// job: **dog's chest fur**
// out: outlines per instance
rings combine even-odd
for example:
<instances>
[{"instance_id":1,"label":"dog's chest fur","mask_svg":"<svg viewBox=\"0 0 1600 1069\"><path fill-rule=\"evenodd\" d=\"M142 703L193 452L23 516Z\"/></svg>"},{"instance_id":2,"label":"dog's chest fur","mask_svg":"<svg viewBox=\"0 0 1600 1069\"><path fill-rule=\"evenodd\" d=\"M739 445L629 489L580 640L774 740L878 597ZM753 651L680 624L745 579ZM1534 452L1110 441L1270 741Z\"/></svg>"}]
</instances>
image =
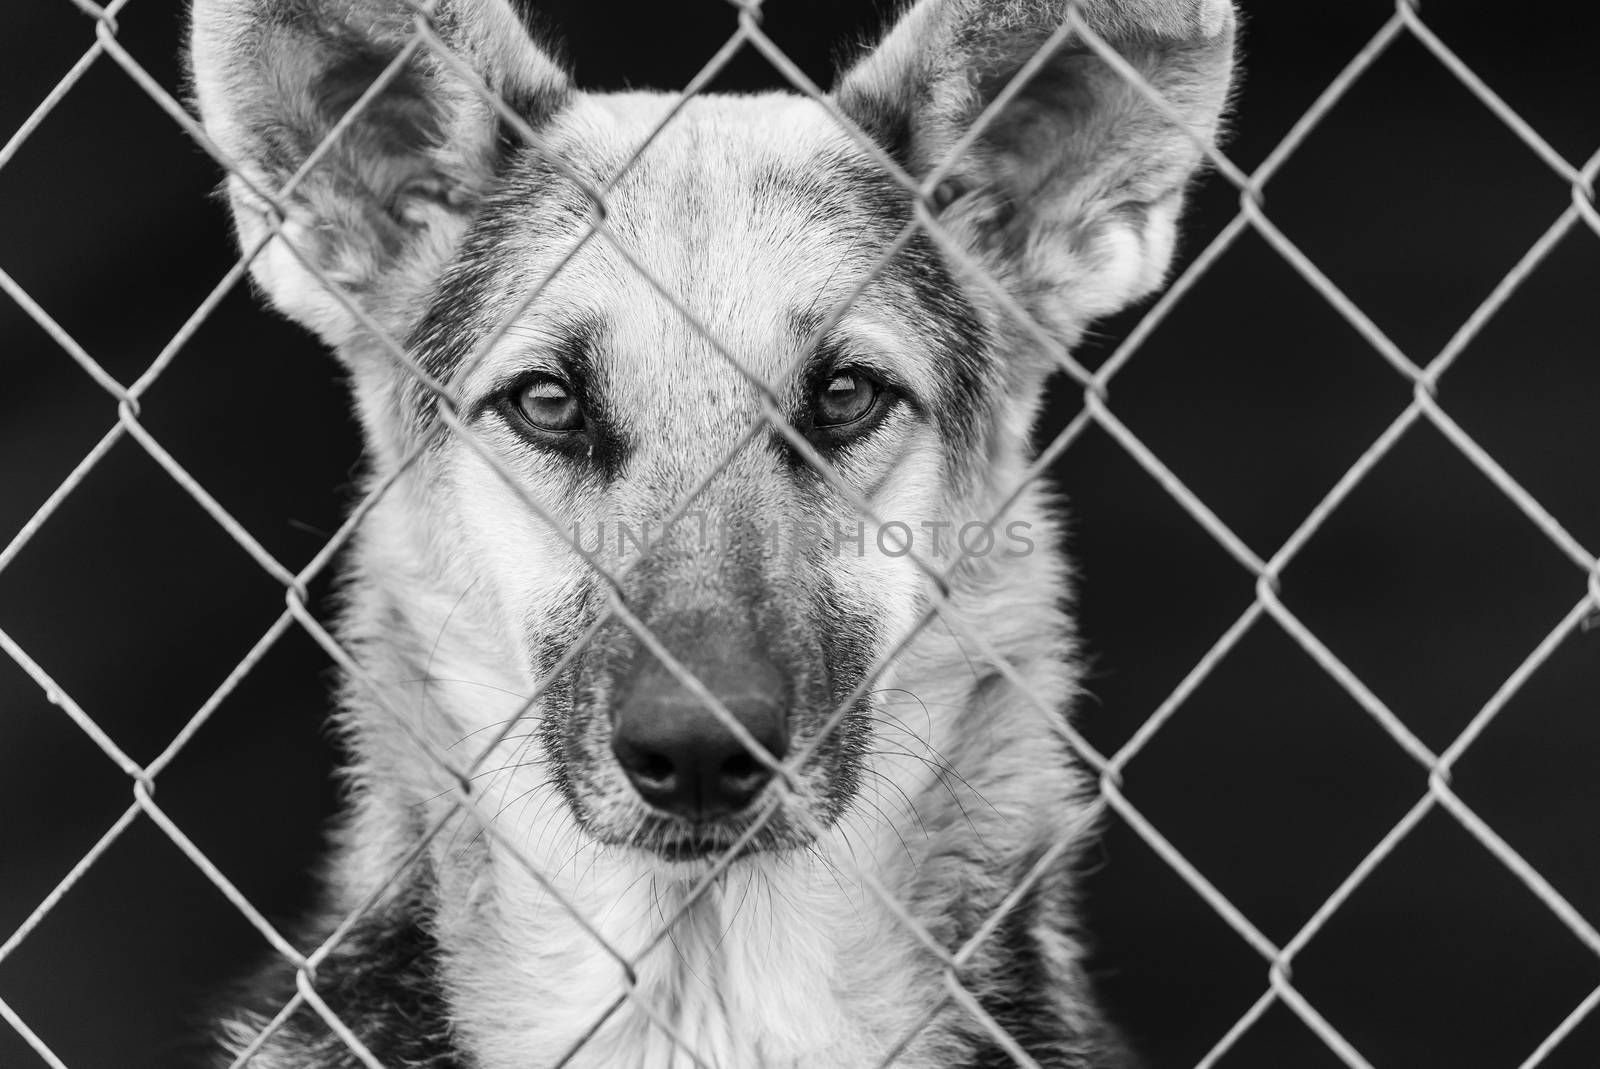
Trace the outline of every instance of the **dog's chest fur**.
<instances>
[{"instance_id":1,"label":"dog's chest fur","mask_svg":"<svg viewBox=\"0 0 1600 1069\"><path fill-rule=\"evenodd\" d=\"M912 1069L964 1069L1012 1064L1003 1051L956 1015L914 1034L942 990L934 961L889 912L837 889L830 895L817 886L813 902L797 903L795 884L761 887L752 881L719 887L688 908L635 973L636 997L622 999L618 962L574 923L554 912L485 924L473 935L461 929L442 935L453 947L447 955L426 922L419 889L373 912L348 934L317 972L316 988L328 1006L387 1069L512 1069L563 1063L579 1069L622 1066L725 1069L864 1069L881 1064L893 1045L910 1038L894 1064ZM1062 993L1027 989L1050 970L1028 928L1055 923L1028 902L1016 923L1001 926L992 950L1007 962L1003 984L983 991L982 1002L1010 1032L1029 1040L1027 1016L1055 1003ZM304 1008L271 1038L251 1065L259 1069L355 1069L362 1061L316 1017ZM615 949L635 952L660 929L660 918L683 906L684 885L624 897L596 927ZM1061 1031L1040 1064L1062 1068L1111 1065L1109 1037L1092 1028ZM292 974L281 968L255 992L263 1012L238 1019L234 1039L247 1043L294 991ZM540 941L537 952L513 943L518 930ZM612 927L619 910L637 911L624 932Z\"/></svg>"},{"instance_id":2,"label":"dog's chest fur","mask_svg":"<svg viewBox=\"0 0 1600 1069\"><path fill-rule=\"evenodd\" d=\"M486 1069L556 1063L597 1026L568 1064L578 1067L628 1065L676 1067L698 1064L731 1067L867 1066L881 1058L887 1043L915 1025L913 1006L928 1005L930 992L907 989L930 986L911 939L881 907L820 886L817 875L738 873L686 905L691 884L617 872L614 879L632 884L593 919L608 946L637 961L636 996L620 1003L603 1024L599 1018L621 997L621 964L557 907L546 906L540 916L486 918L478 933L454 932L464 949L446 965L461 1028ZM681 912L677 920L658 937L665 919Z\"/></svg>"}]
</instances>

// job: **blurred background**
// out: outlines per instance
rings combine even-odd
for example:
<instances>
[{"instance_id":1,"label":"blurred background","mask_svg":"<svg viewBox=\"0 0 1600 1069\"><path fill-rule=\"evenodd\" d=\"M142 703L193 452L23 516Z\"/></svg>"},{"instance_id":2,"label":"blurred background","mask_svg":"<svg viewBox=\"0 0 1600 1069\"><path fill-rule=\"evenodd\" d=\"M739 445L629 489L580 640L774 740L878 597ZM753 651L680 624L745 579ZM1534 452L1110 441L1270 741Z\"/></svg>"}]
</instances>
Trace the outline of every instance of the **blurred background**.
<instances>
[{"instance_id":1,"label":"blurred background","mask_svg":"<svg viewBox=\"0 0 1600 1069\"><path fill-rule=\"evenodd\" d=\"M1283 572L1283 601L1431 749L1442 752L1584 594L1584 574L1438 432L1415 425ZM1570 202L1570 188L1412 37L1402 34L1269 183L1264 211L1413 361L1427 363ZM1426 790L1426 772L1275 623L1259 620L1125 770L1126 796L1267 938L1285 944ZM1112 384L1112 410L1257 553L1269 557L1412 398L1410 385L1260 237L1247 232L1187 294ZM0 626L139 763L156 756L280 614L283 592L140 447L119 442L0 576ZM1600 960L1449 814L1436 810L1374 872L1294 962L1295 985L1377 1067L1517 1067L1600 982ZM214 166L110 59L101 58L0 172L0 265L115 377L130 383L165 346L234 262ZM0 995L72 1069L160 1069L187 1064L215 993L267 954L263 940L164 834L139 819L0 967ZM225 296L144 400L141 422L272 554L297 569L324 544L350 499L359 446L335 364L307 334L259 310L243 287ZM1103 750L1126 743L1252 602L1255 581L1110 436L1094 428L1066 452L1055 475L1071 501L1082 627L1093 660L1082 730ZM282 923L303 911L330 807L329 660L301 631L290 630L160 777L157 802L261 911ZM1440 404L1591 553L1600 550L1600 236L1580 225L1555 247L1440 381ZM1103 991L1154 1069L1194 1066L1267 988L1267 964L1132 829L1115 820L1088 881L1087 909ZM1455 789L1585 917L1600 921L1600 627L1568 635L1456 766ZM130 804L130 782L16 664L0 655L0 940L13 931ZM115 403L11 300L0 295L0 547L115 423ZM1600 146L1593 41L1557 12L1428 3L1426 23L1560 154L1579 165ZM1246 171L1259 165L1393 10L1380 0L1311 5L1246 1L1245 66L1228 153ZM712 0L561 2L541 4L589 87L682 87L733 30L735 9ZM93 41L93 23L67 0L11 3L0 38L0 138L7 138ZM827 84L835 55L887 14L873 3L768 1L764 26L812 78ZM1216 1064L1234 1069L1341 1065L1293 1014L1278 1004ZM136 0L119 15L119 40L168 90L178 91L182 4ZM1194 257L1237 212L1238 193L1214 176L1194 196L1183 252ZM1600 1065L1600 1014L1581 1023L1543 1064L1568 1069ZM780 77L747 51L716 88L776 88ZM1097 366L1139 320L1144 308L1105 324L1079 355ZM0 1067L30 1069L47 1064L0 1021ZM1064 383L1040 433L1044 442L1080 409L1079 391Z\"/></svg>"}]
</instances>

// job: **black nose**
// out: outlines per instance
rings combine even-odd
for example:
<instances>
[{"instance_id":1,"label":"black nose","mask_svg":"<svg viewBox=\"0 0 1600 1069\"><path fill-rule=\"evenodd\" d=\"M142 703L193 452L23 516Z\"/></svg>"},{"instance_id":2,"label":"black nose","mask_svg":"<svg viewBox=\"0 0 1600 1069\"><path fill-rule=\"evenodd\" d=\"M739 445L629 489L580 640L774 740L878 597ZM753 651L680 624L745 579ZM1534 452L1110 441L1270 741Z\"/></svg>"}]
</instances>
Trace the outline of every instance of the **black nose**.
<instances>
[{"instance_id":1,"label":"black nose","mask_svg":"<svg viewBox=\"0 0 1600 1069\"><path fill-rule=\"evenodd\" d=\"M647 650L639 650L631 676L619 687L614 713L613 754L635 788L650 805L681 817L701 822L736 813L747 806L771 778L771 771L738 740L723 720ZM677 658L773 758L781 760L786 755L789 688L785 675L762 654L746 645L712 641L692 655Z\"/></svg>"}]
</instances>

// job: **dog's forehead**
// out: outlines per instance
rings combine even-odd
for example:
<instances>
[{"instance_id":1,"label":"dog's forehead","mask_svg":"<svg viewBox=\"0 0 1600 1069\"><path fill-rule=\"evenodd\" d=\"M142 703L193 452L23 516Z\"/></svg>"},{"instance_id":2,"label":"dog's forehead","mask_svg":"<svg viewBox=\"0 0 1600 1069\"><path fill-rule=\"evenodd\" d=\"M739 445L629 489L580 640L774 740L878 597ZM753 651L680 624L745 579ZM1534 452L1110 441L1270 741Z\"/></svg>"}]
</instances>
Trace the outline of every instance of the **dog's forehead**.
<instances>
[{"instance_id":1,"label":"dog's forehead","mask_svg":"<svg viewBox=\"0 0 1600 1069\"><path fill-rule=\"evenodd\" d=\"M619 417L644 421L673 407L672 425L682 427L698 422L681 406L709 415L759 407L754 379L785 390L812 329L842 309L840 329L891 338L908 302L891 297L898 283L892 272L855 294L909 215L908 196L818 103L793 95L695 98L672 115L673 98L656 94L618 94L584 98L550 129L548 147L604 195L604 232L584 244L550 280L545 296L525 310L522 337L568 337L564 319L580 322L593 345L592 362ZM592 217L585 196L552 201L527 218L530 234L562 213L565 233L579 235ZM542 247L538 258L550 262L570 248L570 241Z\"/></svg>"},{"instance_id":2,"label":"dog's forehead","mask_svg":"<svg viewBox=\"0 0 1600 1069\"><path fill-rule=\"evenodd\" d=\"M854 261L865 270L862 225L886 190L881 182L867 182L860 155L818 105L805 99L773 95L753 98L701 98L692 102L658 133L608 197L608 224L616 242L595 252L617 267L632 298L611 310L615 351L633 358L614 369L621 380L631 364L644 369L655 361L636 359L659 347L659 361L681 376L735 354L754 372L769 379L781 374L794 357L803 318L824 302L839 271ZM600 98L600 105L615 116L622 145L637 144L659 120L660 99Z\"/></svg>"}]
</instances>

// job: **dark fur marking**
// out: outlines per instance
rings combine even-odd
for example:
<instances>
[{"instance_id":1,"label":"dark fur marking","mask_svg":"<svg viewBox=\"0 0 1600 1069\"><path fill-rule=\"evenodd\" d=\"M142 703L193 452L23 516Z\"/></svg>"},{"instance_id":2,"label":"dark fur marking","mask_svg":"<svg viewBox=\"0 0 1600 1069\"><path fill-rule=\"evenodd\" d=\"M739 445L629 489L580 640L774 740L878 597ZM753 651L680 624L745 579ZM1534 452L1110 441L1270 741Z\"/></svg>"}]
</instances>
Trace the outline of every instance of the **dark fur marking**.
<instances>
[{"instance_id":1,"label":"dark fur marking","mask_svg":"<svg viewBox=\"0 0 1600 1069\"><path fill-rule=\"evenodd\" d=\"M914 166L914 132L909 110L890 98L857 94L851 101L853 108L847 113L893 162L910 173Z\"/></svg>"},{"instance_id":2,"label":"dark fur marking","mask_svg":"<svg viewBox=\"0 0 1600 1069\"><path fill-rule=\"evenodd\" d=\"M583 411L584 425L581 431L556 435L542 434L527 426L517 410L517 394L529 380L525 373L496 386L493 393L470 403L466 411L467 422L493 410L536 449L563 454L569 463L567 498L576 497L583 483L605 483L619 476L631 450L609 400L597 354L604 346L604 324L595 317L585 315L544 328L553 336L549 349L559 366L559 372Z\"/></svg>"},{"instance_id":3,"label":"dark fur marking","mask_svg":"<svg viewBox=\"0 0 1600 1069\"><path fill-rule=\"evenodd\" d=\"M595 318L586 316L577 322L562 324L559 329L561 337L555 348L558 357L567 368L571 383L583 407L588 428L587 453L581 460L596 477L612 481L619 476L631 453L628 440L621 430L619 417L610 402L609 392L606 388L603 361L598 358L605 343L605 325Z\"/></svg>"},{"instance_id":4,"label":"dark fur marking","mask_svg":"<svg viewBox=\"0 0 1600 1069\"><path fill-rule=\"evenodd\" d=\"M828 621L830 626L818 628L817 637L822 649L822 663L827 666L830 695L824 715L830 718L864 680L874 664L873 641L878 631L872 622L847 610L832 588L825 585L812 594L811 620ZM826 820L838 820L860 788L860 771L871 745L872 731L869 697L863 696L847 711L833 732L819 744L813 762L831 770L829 795L825 801Z\"/></svg>"},{"instance_id":5,"label":"dark fur marking","mask_svg":"<svg viewBox=\"0 0 1600 1069\"><path fill-rule=\"evenodd\" d=\"M990 423L987 401L997 378L990 335L927 233L919 232L904 252L891 263L891 270L901 271L908 279L927 326L937 332L943 365L948 375L938 396L933 418L946 440L952 444L952 454L982 457L976 440Z\"/></svg>"},{"instance_id":6,"label":"dark fur marking","mask_svg":"<svg viewBox=\"0 0 1600 1069\"><path fill-rule=\"evenodd\" d=\"M906 324L922 338L944 372L936 395L923 400L941 436L951 445L950 455L983 456L978 438L989 423L988 401L999 378L992 334L965 293L933 239L920 229L886 266L877 285L889 285L914 300L916 311L906 317ZM864 240L867 263L873 263L913 219L914 196L870 159L830 154L818 160L813 171L780 172L764 178L775 191L782 188L786 202L813 205L812 212L827 215L818 222L836 228L846 220ZM809 337L833 309L817 307L797 318L802 338Z\"/></svg>"},{"instance_id":7,"label":"dark fur marking","mask_svg":"<svg viewBox=\"0 0 1600 1069\"><path fill-rule=\"evenodd\" d=\"M946 375L936 397L929 399L935 424L956 453L970 450L981 427L987 425L985 402L993 378L991 337L932 238L920 228L904 249L889 261L884 276L913 295L919 313L907 317L930 343ZM870 161L859 161L842 175L842 185L877 219L883 245L889 244L913 218L913 195Z\"/></svg>"},{"instance_id":8,"label":"dark fur marking","mask_svg":"<svg viewBox=\"0 0 1600 1069\"><path fill-rule=\"evenodd\" d=\"M439 978L439 951L432 934L425 926L424 894L420 888L364 916L318 967L315 986L318 995L387 1069L471 1069L471 1063L454 1046L447 1002ZM261 1052L282 1064L330 1069L359 1069L363 1064L310 1007L301 1007L267 1040ZM257 979L243 1007L259 1015L262 1022L274 1016L294 997L296 974L288 962L274 961ZM313 936L313 942L326 937L335 926L331 917ZM214 1063L225 1067L232 1059L227 1055Z\"/></svg>"},{"instance_id":9,"label":"dark fur marking","mask_svg":"<svg viewBox=\"0 0 1600 1069\"><path fill-rule=\"evenodd\" d=\"M1056 871L1047 872L1000 922L980 955L984 973L968 986L978 994L978 1002L1000 1027L1044 1069L1134 1069L1136 1063L1114 1029L1096 1009L1088 978L1075 963L1068 976L1048 960L1034 933L1038 930L1066 931L1072 928L1073 909L1068 897L1070 859L1062 859ZM986 1026L973 1019L968 1027L976 1043L963 1069L1015 1069L1017 1064ZM1015 886L1041 857L1036 851L1016 862L1006 886ZM985 919L987 910L976 910L963 921L975 930ZM1076 1028L1065 1013L1071 1005L1084 1028Z\"/></svg>"},{"instance_id":10,"label":"dark fur marking","mask_svg":"<svg viewBox=\"0 0 1600 1069\"><path fill-rule=\"evenodd\" d=\"M506 249L523 247L530 239L556 241L574 232L587 216L588 200L539 152L520 146L503 162L501 175L477 212L452 261L430 297L427 309L404 343L423 370L436 381L448 384L524 293L515 278L508 278ZM432 394L421 382L414 379L406 387L405 406L419 434L430 429L437 418ZM525 221L534 214L548 220L570 219L571 228L556 228L550 233L530 234ZM538 279L522 282L530 288Z\"/></svg>"}]
</instances>

